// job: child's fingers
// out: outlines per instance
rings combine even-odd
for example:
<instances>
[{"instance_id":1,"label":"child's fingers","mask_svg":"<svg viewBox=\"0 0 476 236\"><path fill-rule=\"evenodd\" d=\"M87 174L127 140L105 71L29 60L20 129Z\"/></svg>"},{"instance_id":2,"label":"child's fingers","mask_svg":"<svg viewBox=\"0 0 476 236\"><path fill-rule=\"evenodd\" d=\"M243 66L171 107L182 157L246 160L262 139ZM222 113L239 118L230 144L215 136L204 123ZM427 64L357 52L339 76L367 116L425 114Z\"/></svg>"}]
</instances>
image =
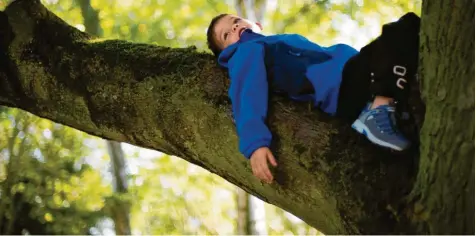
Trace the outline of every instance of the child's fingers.
<instances>
[{"instance_id":1,"label":"child's fingers","mask_svg":"<svg viewBox=\"0 0 476 236\"><path fill-rule=\"evenodd\" d=\"M266 176L266 180L269 184L270 183L273 181L273 177L268 167L266 165L266 169L265 167L264 172Z\"/></svg>"},{"instance_id":2,"label":"child's fingers","mask_svg":"<svg viewBox=\"0 0 476 236\"><path fill-rule=\"evenodd\" d=\"M266 154L259 158L252 158L251 161L251 165L253 173L254 176L267 183L271 183L273 179L273 177L268 167L268 159L267 154Z\"/></svg>"},{"instance_id":3,"label":"child's fingers","mask_svg":"<svg viewBox=\"0 0 476 236\"><path fill-rule=\"evenodd\" d=\"M262 164L264 163L262 162L259 163L258 172L258 177L262 180L267 182L268 180L267 174L266 173L266 169L265 171L266 167Z\"/></svg>"},{"instance_id":4,"label":"child's fingers","mask_svg":"<svg viewBox=\"0 0 476 236\"><path fill-rule=\"evenodd\" d=\"M270 151L267 156L267 157L269 161L273 166L277 166L277 163L274 156Z\"/></svg>"},{"instance_id":5,"label":"child's fingers","mask_svg":"<svg viewBox=\"0 0 476 236\"><path fill-rule=\"evenodd\" d=\"M272 182L273 178L273 177L269 169L268 164L266 159L265 158L262 164L262 168L264 176L265 174L266 180L268 183Z\"/></svg>"},{"instance_id":6,"label":"child's fingers","mask_svg":"<svg viewBox=\"0 0 476 236\"><path fill-rule=\"evenodd\" d=\"M260 166L258 171L257 172L257 176L260 180L265 181L267 181L267 177L266 176L265 171L264 171L262 166Z\"/></svg>"},{"instance_id":7,"label":"child's fingers","mask_svg":"<svg viewBox=\"0 0 476 236\"><path fill-rule=\"evenodd\" d=\"M251 163L252 167L253 175L256 177L261 180L265 180L263 173L261 162L256 159L252 159Z\"/></svg>"},{"instance_id":8,"label":"child's fingers","mask_svg":"<svg viewBox=\"0 0 476 236\"><path fill-rule=\"evenodd\" d=\"M251 163L253 175L258 178L261 179L262 179L261 175L262 171L261 168L260 163L254 160L253 159Z\"/></svg>"},{"instance_id":9,"label":"child's fingers","mask_svg":"<svg viewBox=\"0 0 476 236\"><path fill-rule=\"evenodd\" d=\"M257 168L256 167L252 162L251 166L252 172L254 176L257 176Z\"/></svg>"}]
</instances>

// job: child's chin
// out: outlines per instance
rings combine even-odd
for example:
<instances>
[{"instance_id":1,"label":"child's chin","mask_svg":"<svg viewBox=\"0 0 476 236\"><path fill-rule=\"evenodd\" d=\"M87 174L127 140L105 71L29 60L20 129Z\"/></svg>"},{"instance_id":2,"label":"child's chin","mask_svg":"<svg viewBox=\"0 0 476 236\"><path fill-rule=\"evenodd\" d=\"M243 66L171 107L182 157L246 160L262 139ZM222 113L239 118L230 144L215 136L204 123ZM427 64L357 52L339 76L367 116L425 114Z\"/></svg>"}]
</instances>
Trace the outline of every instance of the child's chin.
<instances>
[{"instance_id":1,"label":"child's chin","mask_svg":"<svg viewBox=\"0 0 476 236\"><path fill-rule=\"evenodd\" d=\"M254 23L250 29L255 33L261 33L261 28L257 25L255 24Z\"/></svg>"}]
</instances>

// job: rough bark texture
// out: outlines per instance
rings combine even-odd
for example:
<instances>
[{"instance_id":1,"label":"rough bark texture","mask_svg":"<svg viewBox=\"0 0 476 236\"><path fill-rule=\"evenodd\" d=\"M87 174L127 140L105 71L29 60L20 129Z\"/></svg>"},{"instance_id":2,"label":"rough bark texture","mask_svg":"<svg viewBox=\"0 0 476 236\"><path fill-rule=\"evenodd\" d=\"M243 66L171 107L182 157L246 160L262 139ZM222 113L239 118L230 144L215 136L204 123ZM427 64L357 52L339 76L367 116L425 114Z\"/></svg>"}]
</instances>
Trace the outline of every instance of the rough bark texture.
<instances>
[{"instance_id":1,"label":"rough bark texture","mask_svg":"<svg viewBox=\"0 0 476 236\"><path fill-rule=\"evenodd\" d=\"M277 181L271 185L262 184L252 175L247 161L237 152L237 139L231 119L227 95L227 75L217 67L210 54L201 53L192 48L175 49L143 44L135 44L118 40L90 40L89 36L69 26L44 8L38 0L17 0L0 14L0 105L15 107L103 138L124 142L178 156L218 175L265 201L289 211L326 234L415 233L403 211L406 206L405 196L411 191L415 174L413 162L416 156L415 149L398 155L371 145L362 137L355 134L347 124L340 123L315 110L311 111L307 104L298 104L279 97L271 97L269 124L275 139L274 148L279 164L273 171Z\"/></svg>"},{"instance_id":2,"label":"rough bark texture","mask_svg":"<svg viewBox=\"0 0 476 236\"><path fill-rule=\"evenodd\" d=\"M444 0L430 0L424 2L422 9L421 45L422 51L421 71L423 98L426 104L426 118L421 133L421 155L417 180L411 195L417 200L412 209L412 220L419 223L419 232L426 232L430 234L474 234L475 185L474 158L474 132L475 128L474 121L475 74L474 47L474 10L475 5L474 0L460 0L456 1Z\"/></svg>"}]
</instances>

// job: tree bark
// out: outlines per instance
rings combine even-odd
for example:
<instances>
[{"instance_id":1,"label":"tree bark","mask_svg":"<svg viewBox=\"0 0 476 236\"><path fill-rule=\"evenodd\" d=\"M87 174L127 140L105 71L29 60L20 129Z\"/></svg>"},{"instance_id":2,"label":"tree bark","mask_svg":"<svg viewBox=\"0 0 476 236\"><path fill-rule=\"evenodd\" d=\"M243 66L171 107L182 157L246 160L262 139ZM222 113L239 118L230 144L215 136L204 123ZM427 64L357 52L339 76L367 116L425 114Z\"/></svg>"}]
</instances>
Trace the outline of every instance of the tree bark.
<instances>
[{"instance_id":1,"label":"tree bark","mask_svg":"<svg viewBox=\"0 0 476 236\"><path fill-rule=\"evenodd\" d=\"M475 174L474 169L474 132L475 128L474 121L475 74L474 47L474 15L475 5L474 0L455 1L443 0L423 1L422 11L421 46L422 59L420 69L422 81L422 96L427 108L425 123L421 131L421 154L417 179L412 192L412 196L415 203L410 211L412 220L418 223L419 231L431 234L474 234L475 185L474 178Z\"/></svg>"},{"instance_id":2,"label":"tree bark","mask_svg":"<svg viewBox=\"0 0 476 236\"><path fill-rule=\"evenodd\" d=\"M420 227L413 227L404 211L408 206L405 198L412 189L416 170L414 164L418 153L416 148L404 153L393 153L370 144L362 137L354 133L349 126L309 108L308 104L296 103L274 95L270 103L269 124L274 136L273 149L278 159L278 167L273 170L276 181L270 185L261 184L252 174L247 161L237 152L237 139L231 118L227 92L228 78L216 65L211 54L198 52L193 48L169 48L116 40L90 40L89 36L68 25L42 6L39 0L16 0L0 16L0 105L15 107L100 137L153 149L176 156L203 167L265 201L292 213L326 234L382 234L419 233ZM434 196L440 196L448 190L427 186L425 181L418 180ZM445 174L444 178L456 177L473 178L457 170ZM419 169L431 171L428 162L422 162ZM474 209L464 209L464 215L474 214ZM446 224L446 231L453 231L451 224ZM469 195L459 195L469 202ZM475 21L473 13L473 21L461 22L468 25ZM475 145L468 144L471 151ZM444 186L448 182L437 183ZM441 223L436 220L430 224ZM431 57L424 60L435 60Z\"/></svg>"}]
</instances>

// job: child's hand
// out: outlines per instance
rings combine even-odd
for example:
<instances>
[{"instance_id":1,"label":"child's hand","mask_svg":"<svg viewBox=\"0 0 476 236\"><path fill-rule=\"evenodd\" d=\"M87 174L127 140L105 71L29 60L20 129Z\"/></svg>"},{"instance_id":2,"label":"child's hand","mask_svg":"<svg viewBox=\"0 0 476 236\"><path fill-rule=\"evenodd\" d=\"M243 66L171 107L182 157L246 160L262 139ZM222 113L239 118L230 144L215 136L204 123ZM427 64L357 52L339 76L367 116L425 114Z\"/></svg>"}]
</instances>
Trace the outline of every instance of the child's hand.
<instances>
[{"instance_id":1,"label":"child's hand","mask_svg":"<svg viewBox=\"0 0 476 236\"><path fill-rule=\"evenodd\" d=\"M277 166L276 160L275 159L272 153L268 147L262 147L254 151L250 159L251 163L251 167L254 175L263 181L264 181L269 184L273 182L273 177L268 167L268 160L273 166Z\"/></svg>"}]
</instances>

